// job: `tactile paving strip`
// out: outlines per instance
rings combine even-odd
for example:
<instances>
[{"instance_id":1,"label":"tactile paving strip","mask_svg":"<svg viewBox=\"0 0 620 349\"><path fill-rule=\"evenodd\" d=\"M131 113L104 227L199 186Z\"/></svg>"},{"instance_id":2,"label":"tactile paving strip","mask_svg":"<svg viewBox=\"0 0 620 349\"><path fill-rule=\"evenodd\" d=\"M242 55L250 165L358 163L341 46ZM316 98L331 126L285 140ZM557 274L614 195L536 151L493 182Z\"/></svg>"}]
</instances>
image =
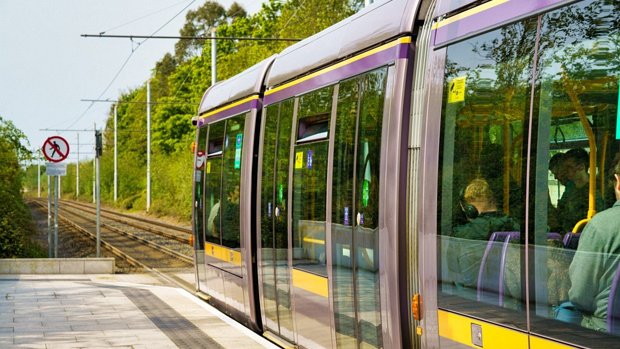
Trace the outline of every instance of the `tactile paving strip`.
<instances>
[{"instance_id":1,"label":"tactile paving strip","mask_svg":"<svg viewBox=\"0 0 620 349\"><path fill-rule=\"evenodd\" d=\"M215 349L225 348L207 335L196 326L159 298L150 291L142 289L121 288L122 292L164 333L180 348L195 349L204 348Z\"/></svg>"}]
</instances>

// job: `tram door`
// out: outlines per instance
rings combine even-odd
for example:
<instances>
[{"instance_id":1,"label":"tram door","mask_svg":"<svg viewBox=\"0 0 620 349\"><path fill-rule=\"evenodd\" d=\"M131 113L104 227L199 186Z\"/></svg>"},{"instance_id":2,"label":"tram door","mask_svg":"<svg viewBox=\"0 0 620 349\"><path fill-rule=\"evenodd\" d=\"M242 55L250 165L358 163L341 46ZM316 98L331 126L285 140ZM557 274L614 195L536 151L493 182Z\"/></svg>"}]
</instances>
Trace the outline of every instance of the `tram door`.
<instances>
[{"instance_id":1,"label":"tram door","mask_svg":"<svg viewBox=\"0 0 620 349\"><path fill-rule=\"evenodd\" d=\"M331 275L336 343L338 348L383 348L380 299L379 264L379 175L383 114L387 74L387 68L381 68L360 76L341 82L339 86L334 141L331 206L331 248L332 254Z\"/></svg>"},{"instance_id":2,"label":"tram door","mask_svg":"<svg viewBox=\"0 0 620 349\"><path fill-rule=\"evenodd\" d=\"M299 97L292 140L293 146L289 179L292 186L291 218L292 288L294 315L297 343L305 347L332 347L330 311L328 293L328 243L326 231L328 157L329 153L329 132L334 94L334 86L328 86L303 95Z\"/></svg>"},{"instance_id":3,"label":"tram door","mask_svg":"<svg viewBox=\"0 0 620 349\"><path fill-rule=\"evenodd\" d=\"M290 150L290 142L294 100L290 99L277 104L267 107L265 113L263 132L263 150L261 184L261 237L260 241L261 253L261 299L263 312L263 323L266 330L290 341L295 341L294 337L288 257L288 189L289 185L288 178Z\"/></svg>"},{"instance_id":4,"label":"tram door","mask_svg":"<svg viewBox=\"0 0 620 349\"><path fill-rule=\"evenodd\" d=\"M205 180L204 176L206 153L207 126L198 130L195 158L194 187L194 196L193 219L194 225L193 229L194 239L194 253L196 273L196 290L201 290L201 284L204 284L206 275L205 266L204 244L205 240L204 233L204 204L205 206L204 189Z\"/></svg>"}]
</instances>

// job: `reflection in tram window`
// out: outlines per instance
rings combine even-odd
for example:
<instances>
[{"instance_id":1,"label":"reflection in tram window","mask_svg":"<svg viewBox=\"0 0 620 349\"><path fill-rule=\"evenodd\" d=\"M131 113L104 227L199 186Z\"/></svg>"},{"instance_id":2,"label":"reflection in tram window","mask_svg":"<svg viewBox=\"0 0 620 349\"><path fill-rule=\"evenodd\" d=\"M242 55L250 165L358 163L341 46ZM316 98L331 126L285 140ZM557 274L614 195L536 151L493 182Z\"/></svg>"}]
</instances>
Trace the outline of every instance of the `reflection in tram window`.
<instances>
[{"instance_id":1,"label":"reflection in tram window","mask_svg":"<svg viewBox=\"0 0 620 349\"><path fill-rule=\"evenodd\" d=\"M239 204L241 173L241 158L242 154L245 114L218 122L210 125L206 146L207 156L205 166L205 193L204 197L205 203L206 229L206 241L232 248L240 248L240 209Z\"/></svg>"},{"instance_id":2,"label":"reflection in tram window","mask_svg":"<svg viewBox=\"0 0 620 349\"><path fill-rule=\"evenodd\" d=\"M240 208L239 204L240 194L241 168L241 158L244 139L244 135L245 115L239 115L226 121L226 131L223 146L222 196L221 214L222 230L222 245L236 249L240 248Z\"/></svg>"},{"instance_id":3,"label":"reflection in tram window","mask_svg":"<svg viewBox=\"0 0 620 349\"><path fill-rule=\"evenodd\" d=\"M362 342L373 347L381 347L380 289L378 270L378 255L379 173L381 134L387 69L383 68L341 83L338 94L338 108L335 135L332 208L333 282L334 308L337 340L339 347L356 347L356 336Z\"/></svg>"},{"instance_id":4,"label":"reflection in tram window","mask_svg":"<svg viewBox=\"0 0 620 349\"><path fill-rule=\"evenodd\" d=\"M194 174L194 205L193 210L194 232L194 248L197 250L204 250L204 204L203 189L205 180L204 176L206 152L205 151L208 127L202 127L198 132L195 157L196 155Z\"/></svg>"},{"instance_id":5,"label":"reflection in tram window","mask_svg":"<svg viewBox=\"0 0 620 349\"><path fill-rule=\"evenodd\" d=\"M527 139L528 114L530 97L531 70L536 32L536 21L526 20L447 47L442 121L442 145L440 163L439 238L438 242L439 260L439 306L476 316L492 319L513 326L525 328L525 319L522 275L524 235L520 233L524 225L525 159L523 146Z\"/></svg>"},{"instance_id":6,"label":"reflection in tram window","mask_svg":"<svg viewBox=\"0 0 620 349\"><path fill-rule=\"evenodd\" d=\"M263 302L266 328L290 340L294 339L293 332L290 281L288 261L288 211L287 206L288 190L290 143L293 112L293 100L289 99L277 104L268 106L265 111L263 132L264 146L262 153L261 208L261 262Z\"/></svg>"},{"instance_id":7,"label":"reflection in tram window","mask_svg":"<svg viewBox=\"0 0 620 349\"><path fill-rule=\"evenodd\" d=\"M225 126L225 121L221 121L210 125L207 141L207 157L205 167L205 193L204 197L205 203L206 226L205 233L207 241L216 244L221 244L220 235L220 213L222 158L222 141L224 136Z\"/></svg>"},{"instance_id":8,"label":"reflection in tram window","mask_svg":"<svg viewBox=\"0 0 620 349\"><path fill-rule=\"evenodd\" d=\"M534 249L529 262L533 266L535 311L532 324L532 331L587 346L615 342L601 333L611 331L611 307L610 293L613 288L612 282L620 258L618 244L618 214L602 228L599 222L589 226L590 219L600 220L609 215L602 213L599 219L597 213L613 205L616 199L610 175L613 171L611 165L620 148L618 133L618 78L620 71L620 15L617 2L598 0L587 0L541 15L540 53L534 110L538 112L538 134L535 208L534 240L538 246L545 240L549 228L564 234L562 243L552 247ZM546 208L555 206L557 210L559 224L554 225L553 211ZM611 239L605 229L615 229ZM598 330L586 334L584 328ZM572 326L570 331L565 331L566 326ZM554 174L548 175L547 168Z\"/></svg>"},{"instance_id":9,"label":"reflection in tram window","mask_svg":"<svg viewBox=\"0 0 620 349\"><path fill-rule=\"evenodd\" d=\"M329 144L327 140L333 93L333 85L304 95L299 98L299 107L296 138L293 156L293 223L292 227L293 235L293 264L296 268L305 270L318 275L327 276L326 264L325 231L327 160Z\"/></svg>"}]
</instances>

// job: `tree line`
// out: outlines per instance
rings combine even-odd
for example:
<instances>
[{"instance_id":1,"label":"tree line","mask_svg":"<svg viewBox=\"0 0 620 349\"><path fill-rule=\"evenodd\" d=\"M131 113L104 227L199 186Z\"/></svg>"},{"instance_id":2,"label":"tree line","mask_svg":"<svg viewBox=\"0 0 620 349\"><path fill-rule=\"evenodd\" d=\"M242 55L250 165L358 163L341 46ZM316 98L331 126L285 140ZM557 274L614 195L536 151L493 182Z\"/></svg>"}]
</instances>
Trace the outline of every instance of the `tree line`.
<instances>
[{"instance_id":1,"label":"tree line","mask_svg":"<svg viewBox=\"0 0 620 349\"><path fill-rule=\"evenodd\" d=\"M195 128L191 124L191 118L196 115L202 96L211 83L211 40L180 40L176 43L174 52L165 54L153 67L150 79L151 104L151 211L156 214L176 216L181 219L189 219L191 215L193 161L191 145L195 137ZM320 31L358 11L363 5L363 0L268 0L256 14L248 14L242 6L235 2L228 9L214 1L207 1L198 8L187 13L186 21L179 34L183 36L209 36L214 29L216 37L289 38L305 38ZM126 209L144 210L146 206L146 80L141 86L130 89L118 96L117 114L118 174L118 200L114 202L113 165L113 107L110 108L104 132L104 151L101 160L101 196L104 203ZM217 81L225 80L287 47L292 42L282 41L261 41L221 40L216 43L217 53ZM76 164L68 164L67 175L62 178L62 194L64 198L76 198L87 201L92 200L92 160L78 163L80 175L79 197L76 192ZM27 169L26 187L35 191L37 187L36 166Z\"/></svg>"}]
</instances>

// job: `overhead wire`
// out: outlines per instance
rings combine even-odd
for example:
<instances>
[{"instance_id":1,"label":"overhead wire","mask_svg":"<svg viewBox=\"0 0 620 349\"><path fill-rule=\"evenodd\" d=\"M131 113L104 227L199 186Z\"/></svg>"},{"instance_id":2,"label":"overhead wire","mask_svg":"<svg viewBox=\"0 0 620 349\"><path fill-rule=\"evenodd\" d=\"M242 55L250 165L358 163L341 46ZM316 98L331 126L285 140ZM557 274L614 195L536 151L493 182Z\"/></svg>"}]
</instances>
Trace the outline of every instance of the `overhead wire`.
<instances>
[{"instance_id":1,"label":"overhead wire","mask_svg":"<svg viewBox=\"0 0 620 349\"><path fill-rule=\"evenodd\" d=\"M146 38L139 42L134 49L132 41L132 50L112 79L100 95L95 99L101 99L102 97L108 90L116 80L121 73L124 69L135 52L139 49L141 45L150 38ZM156 34L171 22L193 4L197 0L192 0L182 9L170 19L152 33L151 36ZM75 120L67 127L69 128L73 127L76 123L80 121L92 107L96 102L91 102L84 112Z\"/></svg>"},{"instance_id":2,"label":"overhead wire","mask_svg":"<svg viewBox=\"0 0 620 349\"><path fill-rule=\"evenodd\" d=\"M183 0L166 7L156 11L150 13L130 21L111 28L104 31L100 32L100 34L104 34L108 32L125 26L129 24L132 24L146 18L158 13L162 12L178 5L187 1L188 0Z\"/></svg>"}]
</instances>

